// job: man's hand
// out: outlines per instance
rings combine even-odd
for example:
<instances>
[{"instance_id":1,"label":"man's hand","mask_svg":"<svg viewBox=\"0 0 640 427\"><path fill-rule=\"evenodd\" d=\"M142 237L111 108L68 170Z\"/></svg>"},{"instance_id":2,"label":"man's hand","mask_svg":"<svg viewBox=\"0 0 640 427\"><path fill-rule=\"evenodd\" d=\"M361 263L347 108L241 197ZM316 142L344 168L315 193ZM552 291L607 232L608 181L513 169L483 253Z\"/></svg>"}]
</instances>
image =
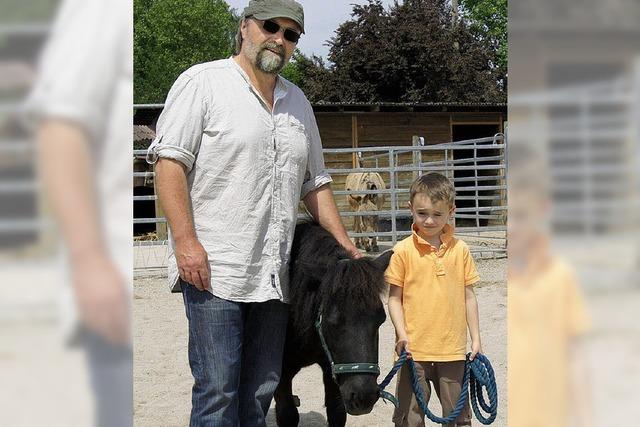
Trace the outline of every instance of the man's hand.
<instances>
[{"instance_id":1,"label":"man's hand","mask_svg":"<svg viewBox=\"0 0 640 427\"><path fill-rule=\"evenodd\" d=\"M105 255L98 254L85 256L82 260L73 261L73 286L80 319L87 328L95 332L107 340L115 344L126 345L130 344L131 336L130 294L126 291L126 285L123 278L111 260Z\"/></svg>"},{"instance_id":2,"label":"man's hand","mask_svg":"<svg viewBox=\"0 0 640 427\"><path fill-rule=\"evenodd\" d=\"M362 254L356 246L349 240L350 244L346 244L344 247L348 254L352 259L358 259L362 257L363 256Z\"/></svg>"},{"instance_id":3,"label":"man's hand","mask_svg":"<svg viewBox=\"0 0 640 427\"><path fill-rule=\"evenodd\" d=\"M400 338L397 342L395 347L395 351L399 357L401 355L403 350L406 351L408 360L412 358L411 350L410 352L408 340L407 338Z\"/></svg>"},{"instance_id":4,"label":"man's hand","mask_svg":"<svg viewBox=\"0 0 640 427\"><path fill-rule=\"evenodd\" d=\"M183 241L176 241L175 254L180 277L184 281L195 286L198 290L203 291L210 287L210 267L207 254L201 243L195 238L190 238Z\"/></svg>"},{"instance_id":5,"label":"man's hand","mask_svg":"<svg viewBox=\"0 0 640 427\"><path fill-rule=\"evenodd\" d=\"M472 341L471 348L471 354L469 358L470 361L473 361L475 357L478 353L482 353L482 348L481 343L478 339L478 341Z\"/></svg>"}]
</instances>

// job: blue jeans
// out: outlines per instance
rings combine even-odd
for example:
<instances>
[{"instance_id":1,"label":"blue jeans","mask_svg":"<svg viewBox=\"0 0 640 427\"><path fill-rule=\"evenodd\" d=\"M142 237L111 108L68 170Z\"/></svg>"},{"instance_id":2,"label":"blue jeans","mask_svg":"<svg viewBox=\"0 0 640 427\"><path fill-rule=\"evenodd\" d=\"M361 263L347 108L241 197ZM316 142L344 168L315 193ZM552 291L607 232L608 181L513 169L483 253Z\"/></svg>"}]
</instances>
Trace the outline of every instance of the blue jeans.
<instances>
[{"instance_id":1,"label":"blue jeans","mask_svg":"<svg viewBox=\"0 0 640 427\"><path fill-rule=\"evenodd\" d=\"M192 391L192 406L190 427L243 427L266 426L265 419L276 387L280 378L284 343L288 317L288 305L276 300L259 303L239 303L218 298L207 291L200 291L193 286L183 282L181 286L189 325L189 362L195 382Z\"/></svg>"}]
</instances>

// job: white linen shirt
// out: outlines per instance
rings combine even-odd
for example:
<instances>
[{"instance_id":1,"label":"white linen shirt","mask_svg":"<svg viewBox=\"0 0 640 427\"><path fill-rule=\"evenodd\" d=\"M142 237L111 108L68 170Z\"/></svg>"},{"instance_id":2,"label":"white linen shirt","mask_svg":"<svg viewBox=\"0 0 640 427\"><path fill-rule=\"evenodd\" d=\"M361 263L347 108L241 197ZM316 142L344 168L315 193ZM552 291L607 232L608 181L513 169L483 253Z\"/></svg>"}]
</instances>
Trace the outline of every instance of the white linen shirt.
<instances>
[{"instance_id":1,"label":"white linen shirt","mask_svg":"<svg viewBox=\"0 0 640 427\"><path fill-rule=\"evenodd\" d=\"M170 91L157 125L157 136L149 150L150 156L175 159L185 164L196 236L207 252L211 270L210 292L220 298L240 302L261 302L273 299L288 302L288 277L289 259L300 199L313 190L332 181L325 170L319 133L311 106L300 88L278 76L272 113L243 70L232 58L194 65L178 77ZM169 243L168 277L171 290L179 290L179 276L174 251L174 243L170 234Z\"/></svg>"}]
</instances>

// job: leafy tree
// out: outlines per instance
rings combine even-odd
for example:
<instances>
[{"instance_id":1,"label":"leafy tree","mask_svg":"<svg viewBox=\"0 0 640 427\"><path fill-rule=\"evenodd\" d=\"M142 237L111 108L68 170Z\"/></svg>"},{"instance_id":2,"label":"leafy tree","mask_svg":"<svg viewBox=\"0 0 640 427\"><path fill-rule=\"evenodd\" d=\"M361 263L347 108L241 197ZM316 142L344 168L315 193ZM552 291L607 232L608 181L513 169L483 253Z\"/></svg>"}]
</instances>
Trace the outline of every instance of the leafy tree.
<instances>
[{"instance_id":1,"label":"leafy tree","mask_svg":"<svg viewBox=\"0 0 640 427\"><path fill-rule=\"evenodd\" d=\"M224 0L192 0L186 4L183 0L134 0L134 102L139 103L149 103L164 102L169 89L179 74L194 64L227 57L233 53L233 38L237 29L238 20Z\"/></svg>"},{"instance_id":2,"label":"leafy tree","mask_svg":"<svg viewBox=\"0 0 640 427\"><path fill-rule=\"evenodd\" d=\"M306 60L306 57L301 53L299 49L295 49L295 50L288 64L284 67L280 73L280 75L300 87L303 83L302 66L300 62Z\"/></svg>"},{"instance_id":3,"label":"leafy tree","mask_svg":"<svg viewBox=\"0 0 640 427\"><path fill-rule=\"evenodd\" d=\"M284 68L280 74L287 79L301 88L309 100L322 100L325 96L327 88L331 86L332 76L330 71L325 65L322 59L317 56L307 57L296 49L290 61Z\"/></svg>"},{"instance_id":4,"label":"leafy tree","mask_svg":"<svg viewBox=\"0 0 640 427\"><path fill-rule=\"evenodd\" d=\"M454 26L451 17L451 9L446 0L406 0L401 4L395 3L389 10L385 9L380 0L369 0L368 4L354 6L351 19L340 25L330 43L329 59L333 64L328 70L318 63L314 73L308 73L314 81L313 85L322 89L307 94L312 101L373 102L489 102L504 101L506 96L501 85L504 77L496 66L496 51L488 40L471 31L469 24L463 18Z\"/></svg>"},{"instance_id":5,"label":"leafy tree","mask_svg":"<svg viewBox=\"0 0 640 427\"><path fill-rule=\"evenodd\" d=\"M459 0L462 8L462 14L468 18L471 24L471 28L475 31L488 39L493 47L497 50L497 66L506 69L507 65L507 0Z\"/></svg>"}]
</instances>

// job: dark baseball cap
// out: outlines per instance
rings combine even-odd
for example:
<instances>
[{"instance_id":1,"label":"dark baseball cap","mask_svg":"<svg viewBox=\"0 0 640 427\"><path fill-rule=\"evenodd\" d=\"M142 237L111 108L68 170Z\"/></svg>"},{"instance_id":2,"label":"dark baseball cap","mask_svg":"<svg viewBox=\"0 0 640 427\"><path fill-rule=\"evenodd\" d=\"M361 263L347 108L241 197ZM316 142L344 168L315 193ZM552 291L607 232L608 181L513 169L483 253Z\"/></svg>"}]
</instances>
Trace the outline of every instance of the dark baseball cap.
<instances>
[{"instance_id":1,"label":"dark baseball cap","mask_svg":"<svg viewBox=\"0 0 640 427\"><path fill-rule=\"evenodd\" d=\"M243 17L252 16L260 20L266 20L276 18L288 18L296 22L304 34L304 13L302 5L293 0L251 0L248 5L244 10L242 14Z\"/></svg>"}]
</instances>

